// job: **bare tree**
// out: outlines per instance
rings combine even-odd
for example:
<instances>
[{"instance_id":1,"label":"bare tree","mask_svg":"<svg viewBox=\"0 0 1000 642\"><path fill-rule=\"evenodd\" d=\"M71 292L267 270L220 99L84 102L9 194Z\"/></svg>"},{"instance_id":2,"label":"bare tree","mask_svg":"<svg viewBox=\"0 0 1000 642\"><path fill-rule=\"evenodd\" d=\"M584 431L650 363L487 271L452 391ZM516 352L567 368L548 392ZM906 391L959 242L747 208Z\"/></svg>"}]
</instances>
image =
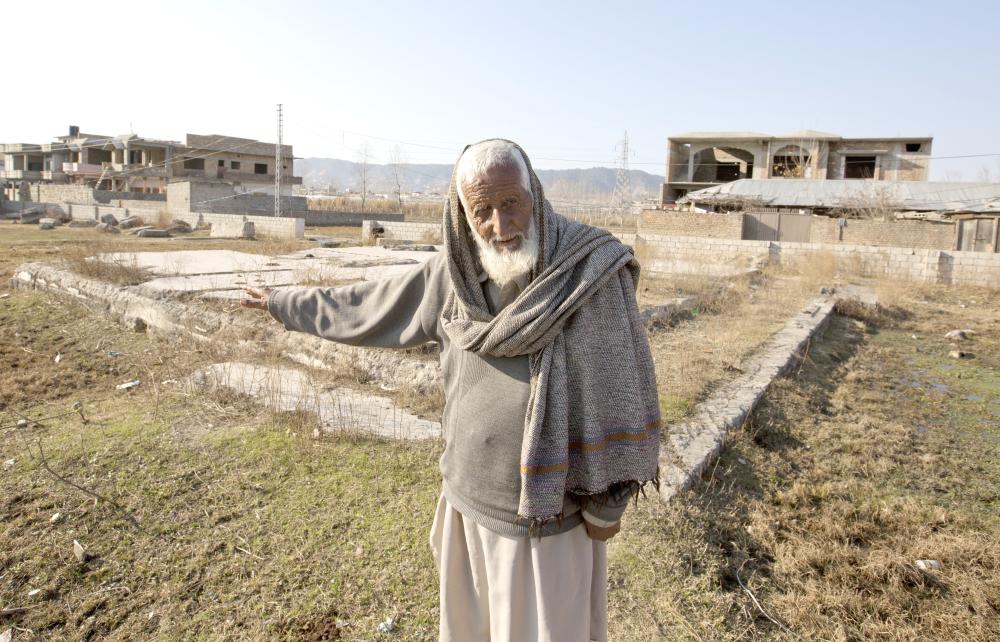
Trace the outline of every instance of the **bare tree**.
<instances>
[{"instance_id":1,"label":"bare tree","mask_svg":"<svg viewBox=\"0 0 1000 642\"><path fill-rule=\"evenodd\" d=\"M361 195L361 211L364 212L368 193L368 166L371 155L371 148L367 139L362 142L358 152L357 159L359 180Z\"/></svg>"},{"instance_id":2,"label":"bare tree","mask_svg":"<svg viewBox=\"0 0 1000 642\"><path fill-rule=\"evenodd\" d=\"M833 211L842 218L855 219L879 219L885 221L894 220L901 207L898 200L892 192L889 185L878 185L869 193L845 199Z\"/></svg>"},{"instance_id":3,"label":"bare tree","mask_svg":"<svg viewBox=\"0 0 1000 642\"><path fill-rule=\"evenodd\" d=\"M404 210L401 196L402 188L402 179L401 175L402 171L401 165L406 162L405 153L400 145L397 143L390 154L389 161L394 181L395 188L395 192L400 212Z\"/></svg>"}]
</instances>

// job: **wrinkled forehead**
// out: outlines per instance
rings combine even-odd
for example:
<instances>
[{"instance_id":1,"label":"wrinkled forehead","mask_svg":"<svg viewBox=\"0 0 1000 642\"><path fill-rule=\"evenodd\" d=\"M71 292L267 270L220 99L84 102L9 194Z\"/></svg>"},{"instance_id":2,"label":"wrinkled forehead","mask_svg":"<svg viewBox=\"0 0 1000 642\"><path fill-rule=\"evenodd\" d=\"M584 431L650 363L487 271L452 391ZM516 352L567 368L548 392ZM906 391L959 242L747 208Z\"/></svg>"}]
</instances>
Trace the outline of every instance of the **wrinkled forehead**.
<instances>
[{"instance_id":1,"label":"wrinkled forehead","mask_svg":"<svg viewBox=\"0 0 1000 642\"><path fill-rule=\"evenodd\" d=\"M514 197L521 199L530 199L530 190L526 189L522 170L517 164L512 163L507 165L498 165L491 167L476 175L465 178L462 185L462 190L465 199L470 206L483 201Z\"/></svg>"}]
</instances>

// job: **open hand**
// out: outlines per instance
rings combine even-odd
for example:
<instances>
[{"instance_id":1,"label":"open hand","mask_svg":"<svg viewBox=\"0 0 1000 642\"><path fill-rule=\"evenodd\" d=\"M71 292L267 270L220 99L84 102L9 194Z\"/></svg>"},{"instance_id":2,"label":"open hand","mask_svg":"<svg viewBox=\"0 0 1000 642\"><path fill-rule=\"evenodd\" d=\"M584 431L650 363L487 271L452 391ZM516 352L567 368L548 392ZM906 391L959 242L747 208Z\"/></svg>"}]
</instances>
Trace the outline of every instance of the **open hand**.
<instances>
[{"instance_id":1,"label":"open hand","mask_svg":"<svg viewBox=\"0 0 1000 642\"><path fill-rule=\"evenodd\" d=\"M241 306L243 307L265 311L267 311L268 299L273 289L269 288L245 287L244 289L248 297L241 300Z\"/></svg>"}]
</instances>

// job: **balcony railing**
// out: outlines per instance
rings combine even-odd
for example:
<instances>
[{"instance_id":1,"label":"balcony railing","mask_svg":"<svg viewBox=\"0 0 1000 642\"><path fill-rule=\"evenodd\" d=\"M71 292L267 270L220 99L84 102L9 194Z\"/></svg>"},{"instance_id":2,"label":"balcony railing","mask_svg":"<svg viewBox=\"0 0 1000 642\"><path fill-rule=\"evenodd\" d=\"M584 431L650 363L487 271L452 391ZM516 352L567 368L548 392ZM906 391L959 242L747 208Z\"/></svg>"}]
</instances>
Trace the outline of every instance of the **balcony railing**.
<instances>
[{"instance_id":1,"label":"balcony railing","mask_svg":"<svg viewBox=\"0 0 1000 642\"><path fill-rule=\"evenodd\" d=\"M103 172L103 168L100 164L95 164L72 162L67 163L63 163L63 172L67 174L93 176L99 176Z\"/></svg>"},{"instance_id":2,"label":"balcony railing","mask_svg":"<svg viewBox=\"0 0 1000 642\"><path fill-rule=\"evenodd\" d=\"M0 172L0 177L9 180L36 180L42 178L42 172L31 170L4 170Z\"/></svg>"}]
</instances>

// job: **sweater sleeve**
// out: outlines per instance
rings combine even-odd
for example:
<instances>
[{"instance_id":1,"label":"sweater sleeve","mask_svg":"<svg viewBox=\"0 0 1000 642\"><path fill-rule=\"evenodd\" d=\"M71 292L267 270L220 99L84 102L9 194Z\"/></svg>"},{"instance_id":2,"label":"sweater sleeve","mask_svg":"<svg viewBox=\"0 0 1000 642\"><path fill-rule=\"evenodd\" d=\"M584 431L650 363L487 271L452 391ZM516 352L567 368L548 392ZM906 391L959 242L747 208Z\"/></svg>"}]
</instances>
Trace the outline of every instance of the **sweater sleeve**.
<instances>
[{"instance_id":1,"label":"sweater sleeve","mask_svg":"<svg viewBox=\"0 0 1000 642\"><path fill-rule=\"evenodd\" d=\"M435 339L436 321L443 298L439 291L442 280L435 275L435 268L440 262L435 258L420 267L398 276L333 288L300 288L274 291L268 298L268 312L289 330L309 333L325 339L356 346L395 348L412 347Z\"/></svg>"},{"instance_id":2,"label":"sweater sleeve","mask_svg":"<svg viewBox=\"0 0 1000 642\"><path fill-rule=\"evenodd\" d=\"M582 511L582 515L585 520L595 526L605 528L613 525L620 521L625 510L632 495L632 491L624 489L617 497L609 494L606 502L600 505L588 504Z\"/></svg>"}]
</instances>

